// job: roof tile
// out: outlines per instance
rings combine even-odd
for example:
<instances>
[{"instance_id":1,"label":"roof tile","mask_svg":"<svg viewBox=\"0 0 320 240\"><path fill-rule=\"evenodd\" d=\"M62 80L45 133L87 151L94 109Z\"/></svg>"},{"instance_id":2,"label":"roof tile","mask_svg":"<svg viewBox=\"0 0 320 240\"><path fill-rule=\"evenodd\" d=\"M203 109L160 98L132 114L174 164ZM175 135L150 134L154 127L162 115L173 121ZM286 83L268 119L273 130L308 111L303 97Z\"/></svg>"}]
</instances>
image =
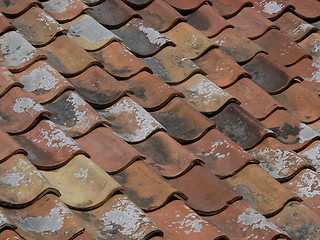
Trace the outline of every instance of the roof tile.
<instances>
[{"instance_id":1,"label":"roof tile","mask_svg":"<svg viewBox=\"0 0 320 240\"><path fill-rule=\"evenodd\" d=\"M257 12L261 14L265 17L271 19L269 20L273 20L277 18L285 12L286 10L294 8L292 7L294 6L290 5L290 1L274 0L252 0L253 4L254 4L254 8Z\"/></svg>"},{"instance_id":2,"label":"roof tile","mask_svg":"<svg viewBox=\"0 0 320 240\"><path fill-rule=\"evenodd\" d=\"M311 54L313 60L316 62L320 63L320 52L319 48L320 42L320 33L316 32L318 33L313 33L299 43L300 46L309 53Z\"/></svg>"},{"instance_id":3,"label":"roof tile","mask_svg":"<svg viewBox=\"0 0 320 240\"><path fill-rule=\"evenodd\" d=\"M151 4L149 3L153 1L151 0L122 0L126 3L133 8L140 8L145 6L149 4Z\"/></svg>"},{"instance_id":4,"label":"roof tile","mask_svg":"<svg viewBox=\"0 0 320 240\"><path fill-rule=\"evenodd\" d=\"M23 240L15 231L8 229L5 230L0 233L0 237L4 239L9 239L7 240L11 239L18 240Z\"/></svg>"},{"instance_id":5,"label":"roof tile","mask_svg":"<svg viewBox=\"0 0 320 240\"><path fill-rule=\"evenodd\" d=\"M16 154L20 154L19 153L27 155L27 153L13 138L0 128L0 144L1 148L0 155L0 163L4 162L5 161L9 158Z\"/></svg>"},{"instance_id":6,"label":"roof tile","mask_svg":"<svg viewBox=\"0 0 320 240\"><path fill-rule=\"evenodd\" d=\"M187 12L192 11L198 8L202 5L207 2L212 2L209 0L196 0L192 1L184 0L177 1L173 0L163 0L172 6L179 11L183 12Z\"/></svg>"},{"instance_id":7,"label":"roof tile","mask_svg":"<svg viewBox=\"0 0 320 240\"><path fill-rule=\"evenodd\" d=\"M19 83L13 75L7 68L0 64L0 97L1 97L6 94L9 90L15 86L19 86L22 87L22 84Z\"/></svg>"},{"instance_id":8,"label":"roof tile","mask_svg":"<svg viewBox=\"0 0 320 240\"><path fill-rule=\"evenodd\" d=\"M6 32L10 30L16 30L16 29L8 19L0 12L0 32L1 34Z\"/></svg>"},{"instance_id":9,"label":"roof tile","mask_svg":"<svg viewBox=\"0 0 320 240\"><path fill-rule=\"evenodd\" d=\"M17 0L11 0L7 1L1 1L0 4L0 12L1 12L7 15L10 15L14 16L19 15L28 10L31 6L36 5L37 5L41 6L41 2L40 4L37 0L27 0L23 1Z\"/></svg>"},{"instance_id":10,"label":"roof tile","mask_svg":"<svg viewBox=\"0 0 320 240\"><path fill-rule=\"evenodd\" d=\"M302 2L298 0L290 0L289 2L295 7L294 11L299 17L304 18L307 20L311 20L318 19L320 16L320 5L318 1L314 0L306 0Z\"/></svg>"},{"instance_id":11,"label":"roof tile","mask_svg":"<svg viewBox=\"0 0 320 240\"><path fill-rule=\"evenodd\" d=\"M216 0L212 2L213 4L219 11L222 16L228 18L237 15L241 10L242 9L247 6L252 6L252 4L250 1L244 0Z\"/></svg>"},{"instance_id":12,"label":"roof tile","mask_svg":"<svg viewBox=\"0 0 320 240\"><path fill-rule=\"evenodd\" d=\"M300 157L301 156L314 166L318 173L320 173L320 141L317 140L312 143L307 147L300 152L299 153Z\"/></svg>"}]
</instances>

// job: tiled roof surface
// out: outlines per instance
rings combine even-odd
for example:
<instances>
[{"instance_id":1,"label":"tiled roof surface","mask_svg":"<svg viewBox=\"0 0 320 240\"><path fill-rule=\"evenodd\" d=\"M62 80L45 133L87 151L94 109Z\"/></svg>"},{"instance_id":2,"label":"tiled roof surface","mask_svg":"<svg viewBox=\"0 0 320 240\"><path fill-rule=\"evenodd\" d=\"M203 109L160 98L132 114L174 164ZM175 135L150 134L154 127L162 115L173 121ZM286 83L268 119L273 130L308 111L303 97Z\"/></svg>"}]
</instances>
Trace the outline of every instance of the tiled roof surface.
<instances>
[{"instance_id":1,"label":"tiled roof surface","mask_svg":"<svg viewBox=\"0 0 320 240\"><path fill-rule=\"evenodd\" d=\"M316 0L45 0L2 0L0 4L0 127L0 239L66 239L87 240L94 239L209 240L213 239L320 240L320 33L320 2Z\"/></svg>"}]
</instances>

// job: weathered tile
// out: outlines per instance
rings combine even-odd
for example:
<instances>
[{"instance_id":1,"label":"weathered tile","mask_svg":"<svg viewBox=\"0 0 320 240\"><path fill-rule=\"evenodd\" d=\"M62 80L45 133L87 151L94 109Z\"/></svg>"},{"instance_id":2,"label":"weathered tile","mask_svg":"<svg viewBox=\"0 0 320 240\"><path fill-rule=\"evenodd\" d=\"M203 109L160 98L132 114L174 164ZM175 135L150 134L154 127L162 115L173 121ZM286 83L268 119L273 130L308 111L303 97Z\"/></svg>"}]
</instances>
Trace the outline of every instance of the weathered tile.
<instances>
[{"instance_id":1,"label":"weathered tile","mask_svg":"<svg viewBox=\"0 0 320 240\"><path fill-rule=\"evenodd\" d=\"M198 58L211 48L217 47L217 45L211 41L203 34L187 23L182 22L178 24L174 28L163 34L168 38L174 42L177 46L175 47L184 54L187 58L194 59Z\"/></svg>"},{"instance_id":2,"label":"weathered tile","mask_svg":"<svg viewBox=\"0 0 320 240\"><path fill-rule=\"evenodd\" d=\"M317 132L320 133L320 119L310 124L307 125L310 127Z\"/></svg>"},{"instance_id":3,"label":"weathered tile","mask_svg":"<svg viewBox=\"0 0 320 240\"><path fill-rule=\"evenodd\" d=\"M59 72L52 67L45 61L38 61L31 66L27 69L22 72L14 74L14 77L24 86L23 89L28 92L30 96L38 102L43 103L49 102L63 92L67 90L73 90L74 88Z\"/></svg>"},{"instance_id":4,"label":"weathered tile","mask_svg":"<svg viewBox=\"0 0 320 240\"><path fill-rule=\"evenodd\" d=\"M238 200L242 197L235 192L225 183L217 177L210 173L208 170L201 166L194 166L189 172L178 178L172 179L169 180L169 183L185 194L189 198L186 200L184 200L186 204L197 212L206 215L210 215L218 213L224 210L230 204Z\"/></svg>"},{"instance_id":5,"label":"weathered tile","mask_svg":"<svg viewBox=\"0 0 320 240\"><path fill-rule=\"evenodd\" d=\"M242 195L244 200L260 213L265 216L273 215L281 211L285 204L291 200L300 200L297 196L288 190L273 178L265 171L256 164L251 164L246 167L234 176L233 176L224 180L238 193Z\"/></svg>"},{"instance_id":6,"label":"weathered tile","mask_svg":"<svg viewBox=\"0 0 320 240\"><path fill-rule=\"evenodd\" d=\"M14 87L7 93L1 98L0 105L0 125L3 129L9 133L20 133L26 131L32 127L44 114L50 114L45 108L36 102L25 92L19 87Z\"/></svg>"},{"instance_id":7,"label":"weathered tile","mask_svg":"<svg viewBox=\"0 0 320 240\"><path fill-rule=\"evenodd\" d=\"M317 171L319 174L320 172L320 141L318 140L312 143L307 147L300 152L298 154L308 161Z\"/></svg>"},{"instance_id":8,"label":"weathered tile","mask_svg":"<svg viewBox=\"0 0 320 240\"><path fill-rule=\"evenodd\" d=\"M12 240L10 239L14 240L12 239L17 240L23 240L16 232L10 229L6 229L0 233L0 237L1 239Z\"/></svg>"},{"instance_id":9,"label":"weathered tile","mask_svg":"<svg viewBox=\"0 0 320 240\"><path fill-rule=\"evenodd\" d=\"M136 204L141 208L148 211L158 209L164 205L176 194L185 199L185 197L182 193L173 187L163 178L150 166L142 161L137 161L121 172L111 176L123 186L125 194Z\"/></svg>"},{"instance_id":10,"label":"weathered tile","mask_svg":"<svg viewBox=\"0 0 320 240\"><path fill-rule=\"evenodd\" d=\"M280 27L280 31L288 37L293 41L299 42L312 32L317 30L318 28L308 23L302 19L290 12L285 12L280 18L275 21L275 25L276 24Z\"/></svg>"},{"instance_id":11,"label":"weathered tile","mask_svg":"<svg viewBox=\"0 0 320 240\"><path fill-rule=\"evenodd\" d=\"M183 97L183 94L182 94L162 81L154 75L148 72L144 71L134 76L127 80L122 82L126 87L132 91L132 94L129 93L131 98L141 106L147 110L152 111L161 108L169 102L172 98L177 97Z\"/></svg>"},{"instance_id":12,"label":"weathered tile","mask_svg":"<svg viewBox=\"0 0 320 240\"><path fill-rule=\"evenodd\" d=\"M295 9L294 10L295 14L302 18L306 19L307 20L314 20L319 19L320 15L320 5L318 1L314 0L307 0L303 1L295 0L291 0L288 2L293 5Z\"/></svg>"},{"instance_id":13,"label":"weathered tile","mask_svg":"<svg viewBox=\"0 0 320 240\"><path fill-rule=\"evenodd\" d=\"M276 60L279 64L287 66L293 65L303 58L308 57L310 58L310 54L299 46L298 44L292 41L287 37L281 33L278 29L272 29L266 33L262 36L254 41L255 43L260 45L265 51L269 53L272 58Z\"/></svg>"},{"instance_id":14,"label":"weathered tile","mask_svg":"<svg viewBox=\"0 0 320 240\"><path fill-rule=\"evenodd\" d=\"M302 158L289 148L282 144L274 138L267 138L257 146L250 150L248 152L258 160L261 161L259 165L273 177L278 180L286 180L290 178L296 174L302 169L311 166L306 160Z\"/></svg>"},{"instance_id":15,"label":"weathered tile","mask_svg":"<svg viewBox=\"0 0 320 240\"><path fill-rule=\"evenodd\" d=\"M178 85L172 86L177 90L184 94L187 100L199 111L205 113L211 113L216 112L231 102L238 102L232 95L227 92L223 90L214 83L201 74L195 74L189 79L182 83Z\"/></svg>"},{"instance_id":16,"label":"weathered tile","mask_svg":"<svg viewBox=\"0 0 320 240\"><path fill-rule=\"evenodd\" d=\"M214 226L217 227L234 239L285 239L289 239L288 235L278 227L254 209L248 204L245 201L241 200L230 205L227 209L220 213L216 215L202 217Z\"/></svg>"},{"instance_id":17,"label":"weathered tile","mask_svg":"<svg viewBox=\"0 0 320 240\"><path fill-rule=\"evenodd\" d=\"M135 56L121 44L118 42L113 42L106 47L100 50L95 52L91 52L92 55L101 62L104 67L106 71L117 78L129 78L135 75L139 72L145 70L152 72L140 59Z\"/></svg>"},{"instance_id":18,"label":"weathered tile","mask_svg":"<svg viewBox=\"0 0 320 240\"><path fill-rule=\"evenodd\" d=\"M18 0L9 0L7 1L1 1L0 4L0 12L1 12L7 15L10 15L14 16L19 15L26 11L27 11L31 6L36 5L42 6L41 5L37 0L26 0L22 1Z\"/></svg>"},{"instance_id":19,"label":"weathered tile","mask_svg":"<svg viewBox=\"0 0 320 240\"><path fill-rule=\"evenodd\" d=\"M99 64L99 62L83 49L76 44L71 39L64 35L63 35L56 38L53 42L48 45L39 49L39 50L47 56L47 62L60 72L62 74L66 76L71 76L76 75L82 72L86 69L95 64Z\"/></svg>"},{"instance_id":20,"label":"weathered tile","mask_svg":"<svg viewBox=\"0 0 320 240\"><path fill-rule=\"evenodd\" d=\"M226 89L225 91L238 99L241 103L240 107L242 107L256 118L260 120L264 119L277 109L287 109L278 102L271 96L254 82L250 79L246 78L242 78L237 82Z\"/></svg>"},{"instance_id":21,"label":"weathered tile","mask_svg":"<svg viewBox=\"0 0 320 240\"><path fill-rule=\"evenodd\" d=\"M67 31L67 36L77 43L81 47L89 51L94 51L103 47L109 44L113 41L121 40L116 35L103 26L90 16L85 13L74 20L66 23L62 25Z\"/></svg>"},{"instance_id":22,"label":"weathered tile","mask_svg":"<svg viewBox=\"0 0 320 240\"><path fill-rule=\"evenodd\" d=\"M245 167L248 163L253 162L257 162L251 155L247 153L242 149L235 143L220 132L214 129L209 131L206 135L196 142L184 146L198 157L205 162L204 167L210 172L222 178L233 175Z\"/></svg>"},{"instance_id":23,"label":"weathered tile","mask_svg":"<svg viewBox=\"0 0 320 240\"><path fill-rule=\"evenodd\" d=\"M232 84L238 80L243 77L247 77L251 76L230 57L223 52L222 50L218 49L212 49L204 55L199 58L193 61L206 72L206 77L216 84L220 87L226 87Z\"/></svg>"},{"instance_id":24,"label":"weathered tile","mask_svg":"<svg viewBox=\"0 0 320 240\"><path fill-rule=\"evenodd\" d=\"M3 60L1 63L12 72L17 72L25 69L36 61L42 58L46 57L43 55L26 40L18 33L16 31L12 31L7 33L0 37L0 52L3 56Z\"/></svg>"},{"instance_id":25,"label":"weathered tile","mask_svg":"<svg viewBox=\"0 0 320 240\"><path fill-rule=\"evenodd\" d=\"M100 23L105 26L109 28L117 28L121 26L126 24L129 20L135 17L139 17L139 15L122 1L114 0L107 0L109 1L104 1L101 3L97 5L91 7L86 13L90 15Z\"/></svg>"},{"instance_id":26,"label":"weathered tile","mask_svg":"<svg viewBox=\"0 0 320 240\"><path fill-rule=\"evenodd\" d=\"M189 15L185 16L189 24L191 25L206 36L209 37L213 37L219 34L224 30L227 28L233 28L233 26L220 15L218 10L213 6L208 5L204 4L195 11L193 12Z\"/></svg>"},{"instance_id":27,"label":"weathered tile","mask_svg":"<svg viewBox=\"0 0 320 240\"><path fill-rule=\"evenodd\" d=\"M58 191L52 187L39 171L30 163L25 155L20 154L16 154L8 159L8 160L0 164L0 183L1 187L0 194L0 205L2 206L19 208L27 206L34 202L38 201L39 198L49 192L53 193L59 196L60 195Z\"/></svg>"},{"instance_id":28,"label":"weathered tile","mask_svg":"<svg viewBox=\"0 0 320 240\"><path fill-rule=\"evenodd\" d=\"M274 0L252 0L252 2L254 6L254 10L261 14L265 17L271 19L269 20L273 20L277 18L285 12L286 10L295 8L291 5L290 6L290 1Z\"/></svg>"},{"instance_id":29,"label":"weathered tile","mask_svg":"<svg viewBox=\"0 0 320 240\"><path fill-rule=\"evenodd\" d=\"M269 218L270 222L271 221L283 230L286 231L293 240L306 239L315 239L319 238L320 234L320 220L318 216L311 210L304 205L300 203L296 202L292 202L285 206L285 208L281 212L273 217Z\"/></svg>"},{"instance_id":30,"label":"weathered tile","mask_svg":"<svg viewBox=\"0 0 320 240\"><path fill-rule=\"evenodd\" d=\"M94 239L103 240L103 239L118 240L148 239L154 234L162 232L149 217L125 196L119 194L114 196L103 205L96 209L88 211L72 211L77 218L77 220L86 226L86 231L92 235Z\"/></svg>"},{"instance_id":31,"label":"weathered tile","mask_svg":"<svg viewBox=\"0 0 320 240\"><path fill-rule=\"evenodd\" d=\"M185 56L185 54L181 52L178 48L169 46L163 49L163 50L151 57L140 59L147 65L152 69L153 73L163 81L169 84L173 84L180 83L189 78L194 74L199 72L200 73L204 73L195 63Z\"/></svg>"},{"instance_id":32,"label":"weathered tile","mask_svg":"<svg viewBox=\"0 0 320 240\"><path fill-rule=\"evenodd\" d=\"M313 60L316 62L320 63L320 33L316 32L318 33L313 33L305 39L299 43L300 46L309 53L311 54Z\"/></svg>"},{"instance_id":33,"label":"weathered tile","mask_svg":"<svg viewBox=\"0 0 320 240\"><path fill-rule=\"evenodd\" d=\"M260 122L277 134L277 139L286 145L291 149L296 151L302 149L308 145L313 141L318 138L319 138L319 134L305 124L300 122L286 111L282 110L278 110L273 113L266 119Z\"/></svg>"},{"instance_id":34,"label":"weathered tile","mask_svg":"<svg viewBox=\"0 0 320 240\"><path fill-rule=\"evenodd\" d=\"M137 11L142 17L145 24L147 26L151 27L160 32L165 32L171 29L176 23L181 21L185 21L185 18L177 11L164 1L160 0L154 0L146 7Z\"/></svg>"},{"instance_id":35,"label":"weathered tile","mask_svg":"<svg viewBox=\"0 0 320 240\"><path fill-rule=\"evenodd\" d=\"M101 124L108 124L105 118L99 114L75 92L68 91L64 93L51 103L45 105L49 110L52 114L49 118L63 130L68 136L73 137L79 137L90 131L92 129Z\"/></svg>"},{"instance_id":36,"label":"weathered tile","mask_svg":"<svg viewBox=\"0 0 320 240\"><path fill-rule=\"evenodd\" d=\"M16 30L16 29L8 19L0 12L0 32L1 34L6 32L10 30Z\"/></svg>"},{"instance_id":37,"label":"weathered tile","mask_svg":"<svg viewBox=\"0 0 320 240\"><path fill-rule=\"evenodd\" d=\"M166 106L159 110L149 113L164 126L167 130L169 135L175 139L182 142L194 141L202 136L210 129L214 126L213 122L212 122L196 110L189 104L183 99L179 98L173 98Z\"/></svg>"},{"instance_id":38,"label":"weathered tile","mask_svg":"<svg viewBox=\"0 0 320 240\"><path fill-rule=\"evenodd\" d=\"M216 0L212 2L213 6L217 8L219 11L220 15L224 16L223 17L227 18L231 17L235 15L239 12L245 7L248 6L252 6L252 4L250 1L244 0Z\"/></svg>"},{"instance_id":39,"label":"weathered tile","mask_svg":"<svg viewBox=\"0 0 320 240\"><path fill-rule=\"evenodd\" d=\"M79 154L84 154L89 155L71 138L66 136L64 132L55 124L52 122L47 120L43 120L37 124L34 128L26 133L18 135L13 136L14 138L28 154L28 158L37 168L42 169L51 169L59 167L66 164L69 161L75 156Z\"/></svg>"},{"instance_id":40,"label":"weathered tile","mask_svg":"<svg viewBox=\"0 0 320 240\"><path fill-rule=\"evenodd\" d=\"M152 218L155 222L164 232L164 236L168 239L180 239L191 240L196 239L200 240L215 239L220 239L227 236L220 231L216 228L211 225L191 209L180 200L176 200L169 203L165 206L158 210L148 213L148 216Z\"/></svg>"},{"instance_id":41,"label":"weathered tile","mask_svg":"<svg viewBox=\"0 0 320 240\"><path fill-rule=\"evenodd\" d=\"M113 104L122 97L132 91L125 87L125 85L118 81L112 76L98 66L92 66L84 71L84 72L74 77L68 79L72 84L75 88L76 92L83 98L93 106L102 107L107 107Z\"/></svg>"},{"instance_id":42,"label":"weathered tile","mask_svg":"<svg viewBox=\"0 0 320 240\"><path fill-rule=\"evenodd\" d=\"M76 140L80 147L90 154L91 160L105 171L111 174L113 174L121 171L137 160L144 159L142 155L129 145L118 137L113 134L111 130L105 127L100 127L93 130L86 135ZM94 147L91 146L94 141Z\"/></svg>"},{"instance_id":43,"label":"weathered tile","mask_svg":"<svg viewBox=\"0 0 320 240\"><path fill-rule=\"evenodd\" d=\"M234 141L240 146L245 149L251 148L255 146L268 136L276 136L273 132L266 128L257 120L250 114L238 105L234 103L229 103L221 112L214 116L210 118L216 125L216 128L228 137Z\"/></svg>"},{"instance_id":44,"label":"weathered tile","mask_svg":"<svg viewBox=\"0 0 320 240\"><path fill-rule=\"evenodd\" d=\"M164 132L158 132L151 136L151 137L140 143L130 145L133 147L146 156L147 156L146 162L150 165L154 167L161 175L167 178L179 177L184 174L196 163L202 163L202 161L198 159L198 157L194 155L188 150L171 138Z\"/></svg>"},{"instance_id":45,"label":"weathered tile","mask_svg":"<svg viewBox=\"0 0 320 240\"><path fill-rule=\"evenodd\" d=\"M144 140L150 135L159 130L164 130L164 127L157 121L145 110L139 105L128 97L124 97L111 107L103 110L99 110L99 113L103 115L111 124L111 128L115 133L117 135L127 142L139 142Z\"/></svg>"},{"instance_id":46,"label":"weathered tile","mask_svg":"<svg viewBox=\"0 0 320 240\"><path fill-rule=\"evenodd\" d=\"M15 86L18 86L23 87L22 84L19 83L13 75L7 68L0 64L0 97L1 97L6 94L9 90Z\"/></svg>"},{"instance_id":47,"label":"weathered tile","mask_svg":"<svg viewBox=\"0 0 320 240\"><path fill-rule=\"evenodd\" d=\"M80 0L67 0L62 2L59 0L48 0L50 1L43 2L44 10L51 14L56 20L63 22L61 21L67 21L71 20L75 18L79 15L85 10L89 7Z\"/></svg>"},{"instance_id":48,"label":"weathered tile","mask_svg":"<svg viewBox=\"0 0 320 240\"><path fill-rule=\"evenodd\" d=\"M168 39L163 35L154 29L145 25L144 21L136 18L131 20L125 25L120 28L113 30L113 33L121 38L121 42L135 54L140 57L146 57L151 56L155 54L165 47L169 45L174 46L174 43Z\"/></svg>"},{"instance_id":49,"label":"weathered tile","mask_svg":"<svg viewBox=\"0 0 320 240\"><path fill-rule=\"evenodd\" d=\"M246 37L238 31L234 29L230 29L228 28L221 33L217 36L211 39L214 44L218 45L220 49L224 51L225 53L233 58L233 60L239 63L244 63L249 61L250 60L256 55L261 52L265 52L265 50L260 46Z\"/></svg>"},{"instance_id":50,"label":"weathered tile","mask_svg":"<svg viewBox=\"0 0 320 240\"><path fill-rule=\"evenodd\" d=\"M44 45L53 39L57 34L62 32L64 30L57 21L50 15L39 7L37 6L31 8L25 13L19 17L10 20L19 31L30 43L37 46Z\"/></svg>"},{"instance_id":51,"label":"weathered tile","mask_svg":"<svg viewBox=\"0 0 320 240\"><path fill-rule=\"evenodd\" d=\"M84 228L84 226L79 225L76 219L70 211L59 199L59 198L51 194L47 194L33 204L25 208L19 209L13 209L5 208L5 213L11 217L13 221L18 227L15 231L21 236L25 239L46 239L51 240L55 239L72 238L80 233Z\"/></svg>"},{"instance_id":52,"label":"weathered tile","mask_svg":"<svg viewBox=\"0 0 320 240\"><path fill-rule=\"evenodd\" d=\"M13 138L0 128L0 163L4 162L5 161L9 158L16 154L23 154L27 155L27 153Z\"/></svg>"},{"instance_id":53,"label":"weathered tile","mask_svg":"<svg viewBox=\"0 0 320 240\"><path fill-rule=\"evenodd\" d=\"M86 210L95 208L105 202L116 192L121 189L121 186L115 181L104 171L89 159L83 155L77 155L68 163L59 169L48 171L40 171L56 189L60 190L61 195L60 199L73 209Z\"/></svg>"}]
</instances>

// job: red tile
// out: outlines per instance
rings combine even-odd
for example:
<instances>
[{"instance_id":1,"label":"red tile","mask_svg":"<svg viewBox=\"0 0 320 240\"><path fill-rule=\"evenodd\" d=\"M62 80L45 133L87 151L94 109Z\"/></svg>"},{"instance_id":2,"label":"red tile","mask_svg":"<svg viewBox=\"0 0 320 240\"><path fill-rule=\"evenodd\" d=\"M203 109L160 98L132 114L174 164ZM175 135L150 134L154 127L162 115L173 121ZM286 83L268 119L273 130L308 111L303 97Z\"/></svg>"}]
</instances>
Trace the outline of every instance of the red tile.
<instances>
[{"instance_id":1,"label":"red tile","mask_svg":"<svg viewBox=\"0 0 320 240\"><path fill-rule=\"evenodd\" d=\"M152 0L124 0L125 4L126 3L133 8L140 8L144 7L152 2Z\"/></svg>"},{"instance_id":2,"label":"red tile","mask_svg":"<svg viewBox=\"0 0 320 240\"><path fill-rule=\"evenodd\" d=\"M305 159L316 169L319 174L320 172L320 141L318 140L312 143L307 147L300 152L299 153L300 157L301 156Z\"/></svg>"},{"instance_id":3,"label":"red tile","mask_svg":"<svg viewBox=\"0 0 320 240\"><path fill-rule=\"evenodd\" d=\"M311 54L313 60L317 62L320 62L320 51L318 45L319 47L320 37L320 33L316 32L317 33L313 33L299 43L300 46L309 53Z\"/></svg>"},{"instance_id":4,"label":"red tile","mask_svg":"<svg viewBox=\"0 0 320 240\"><path fill-rule=\"evenodd\" d=\"M14 239L17 240L23 240L15 231L8 229L5 230L0 233L0 238L2 238L8 240Z\"/></svg>"},{"instance_id":5,"label":"red tile","mask_svg":"<svg viewBox=\"0 0 320 240\"><path fill-rule=\"evenodd\" d=\"M294 11L298 16L307 20L311 20L318 19L320 15L320 5L318 1L314 0L307 0L303 1L295 0L290 0L289 3L293 5L295 7Z\"/></svg>"},{"instance_id":6,"label":"red tile","mask_svg":"<svg viewBox=\"0 0 320 240\"><path fill-rule=\"evenodd\" d=\"M254 5L254 10L261 14L265 17L270 19L273 20L277 18L283 14L286 10L295 8L290 4L290 1L272 0L253 0L252 2Z\"/></svg>"},{"instance_id":7,"label":"red tile","mask_svg":"<svg viewBox=\"0 0 320 240\"><path fill-rule=\"evenodd\" d=\"M252 6L252 4L250 1L242 0L216 0L212 2L213 4L219 11L222 16L228 18L233 16L237 14L242 9L247 6Z\"/></svg>"}]
</instances>

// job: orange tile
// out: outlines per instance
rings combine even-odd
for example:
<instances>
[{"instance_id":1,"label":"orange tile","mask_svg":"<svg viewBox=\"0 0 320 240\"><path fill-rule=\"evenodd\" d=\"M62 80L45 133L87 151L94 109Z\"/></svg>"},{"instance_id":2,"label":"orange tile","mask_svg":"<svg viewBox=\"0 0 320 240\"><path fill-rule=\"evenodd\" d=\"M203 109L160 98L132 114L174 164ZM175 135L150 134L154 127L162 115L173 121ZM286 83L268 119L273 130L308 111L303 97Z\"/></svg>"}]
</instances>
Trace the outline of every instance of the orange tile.
<instances>
[{"instance_id":1,"label":"orange tile","mask_svg":"<svg viewBox=\"0 0 320 240\"><path fill-rule=\"evenodd\" d=\"M11 240L9 239L22 240L23 240L15 231L8 229L3 231L0 234L0 238Z\"/></svg>"}]
</instances>

